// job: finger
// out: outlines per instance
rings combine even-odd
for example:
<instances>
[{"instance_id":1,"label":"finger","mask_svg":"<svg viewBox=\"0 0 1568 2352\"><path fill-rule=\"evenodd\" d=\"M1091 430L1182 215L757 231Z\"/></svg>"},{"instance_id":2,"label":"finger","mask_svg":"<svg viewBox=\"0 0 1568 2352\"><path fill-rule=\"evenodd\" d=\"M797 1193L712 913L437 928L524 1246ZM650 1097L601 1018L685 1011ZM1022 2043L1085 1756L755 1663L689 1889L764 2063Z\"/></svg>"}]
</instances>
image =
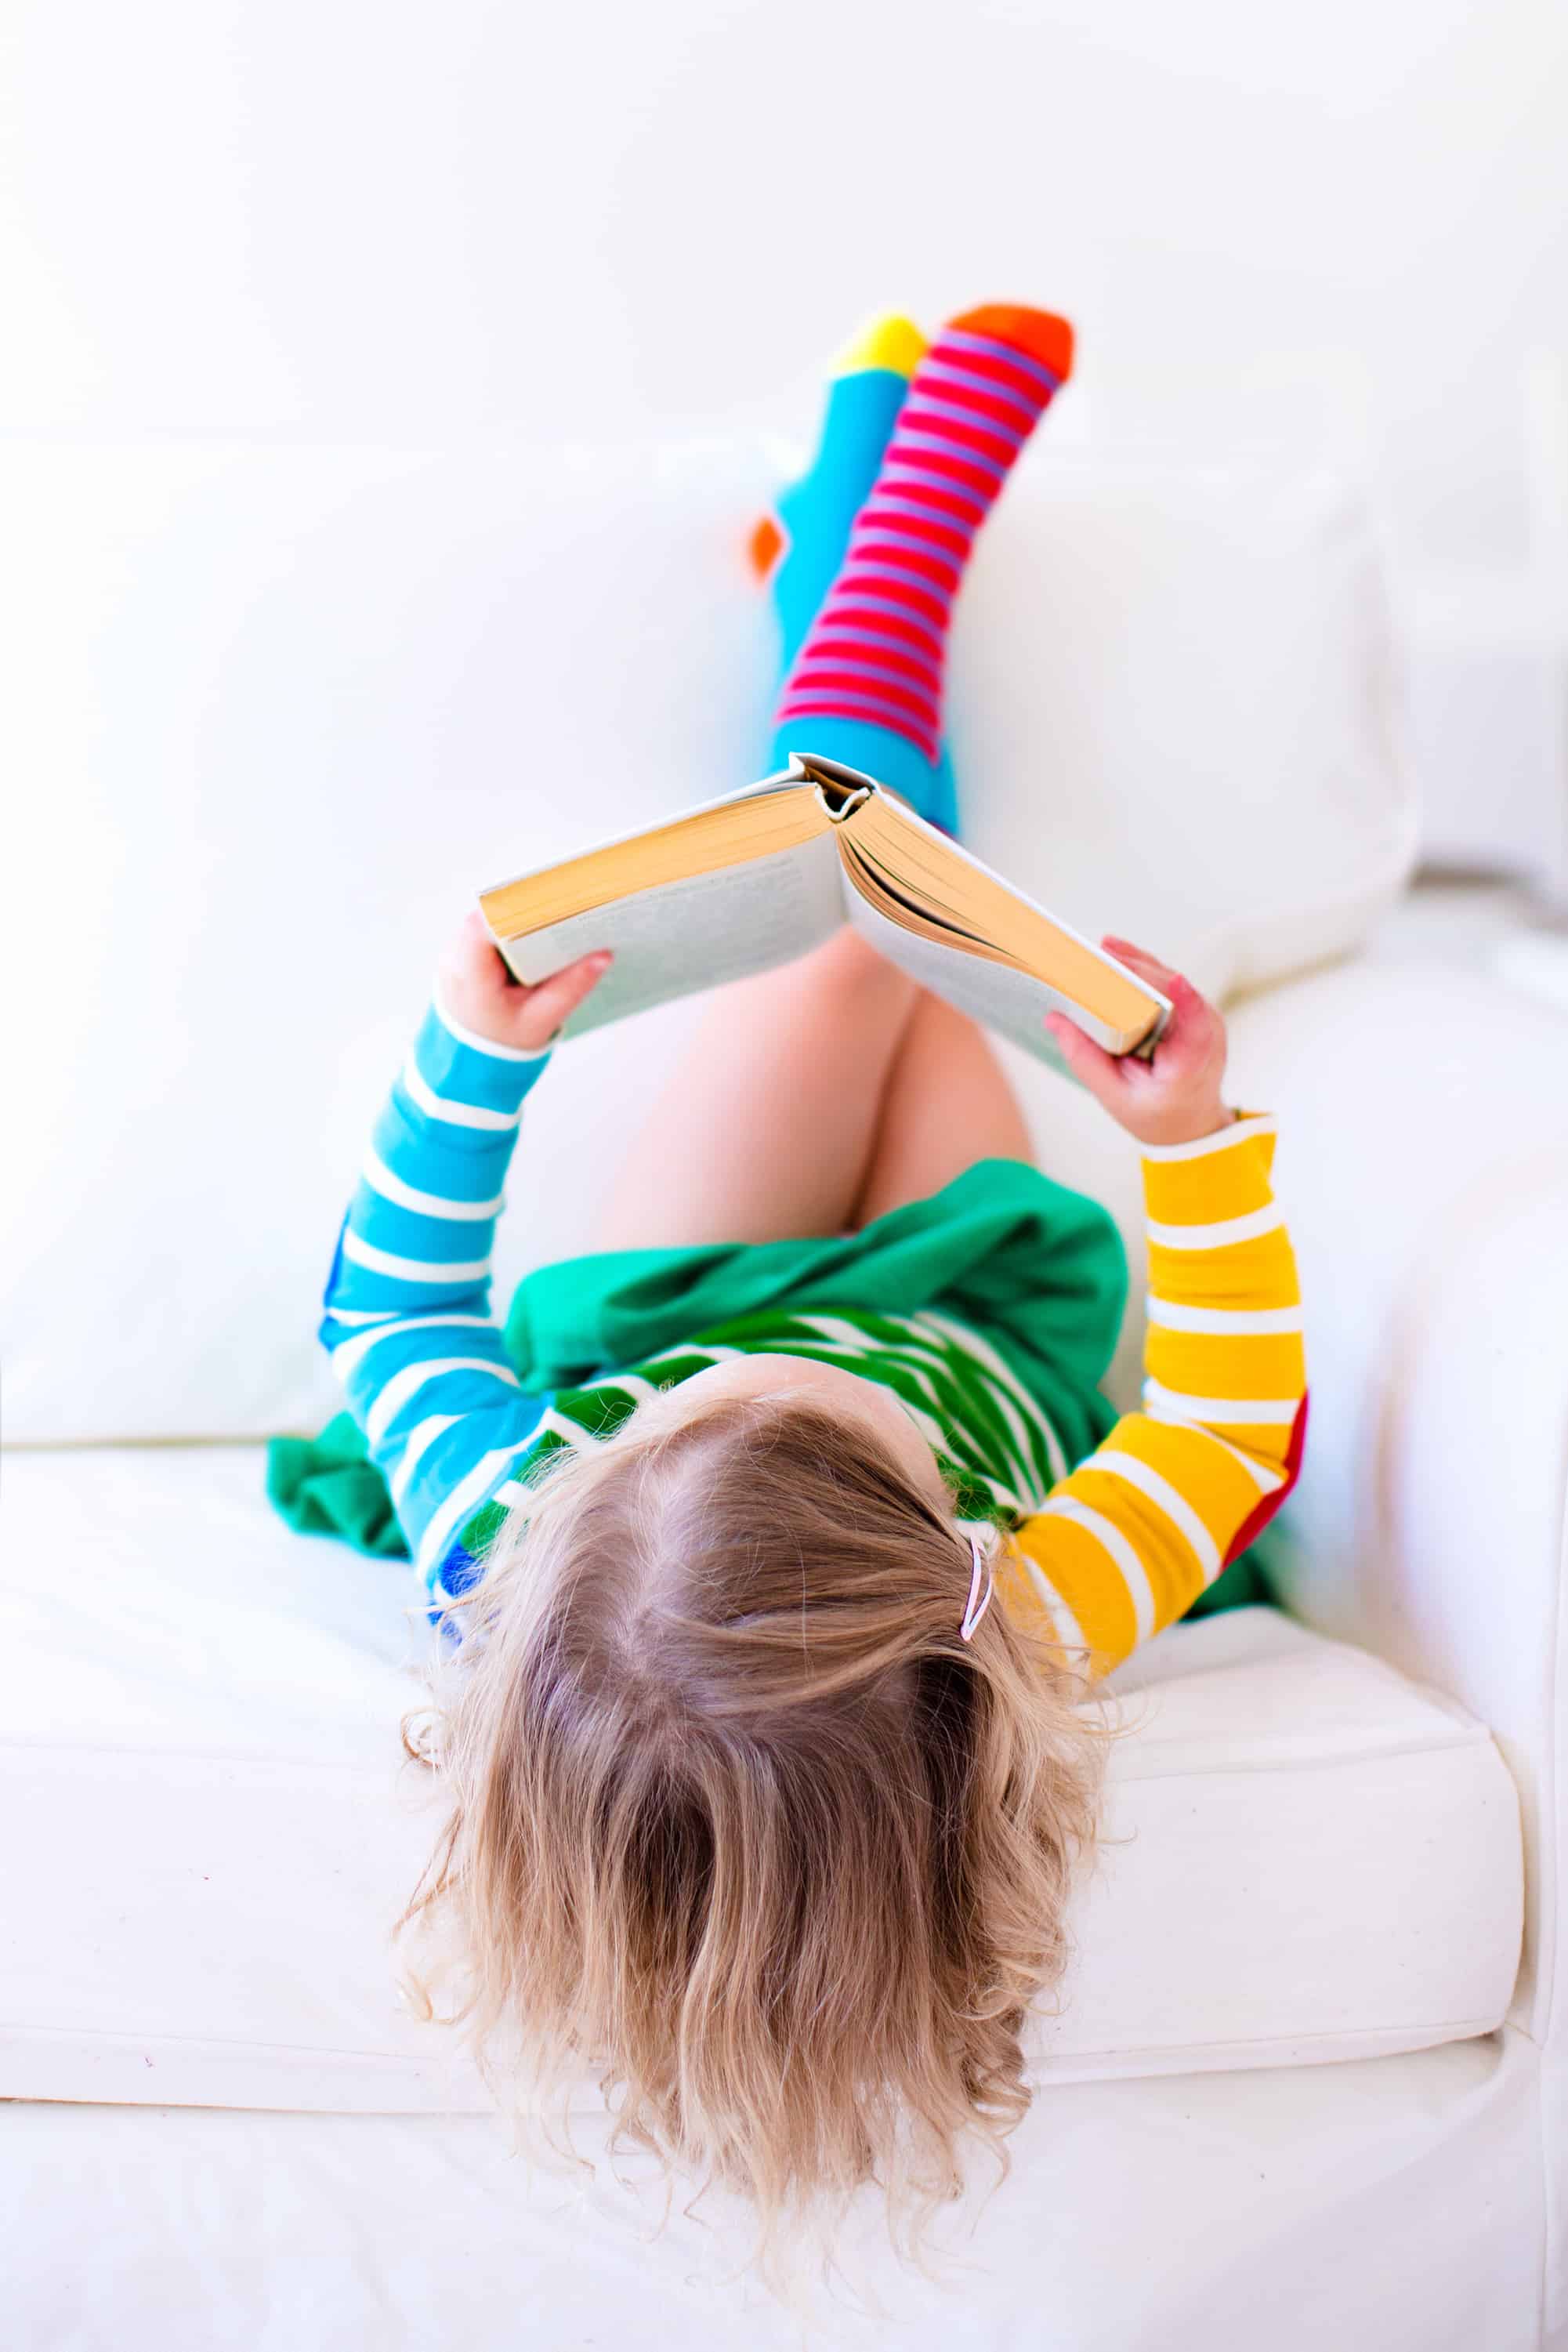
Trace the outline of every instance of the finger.
<instances>
[{"instance_id":1,"label":"finger","mask_svg":"<svg viewBox=\"0 0 1568 2352\"><path fill-rule=\"evenodd\" d=\"M1055 1011L1046 1015L1046 1026L1053 1036L1070 1070L1103 1105L1108 1108L1124 1097L1126 1076L1120 1060L1090 1038L1068 1015Z\"/></svg>"},{"instance_id":2,"label":"finger","mask_svg":"<svg viewBox=\"0 0 1568 2352\"><path fill-rule=\"evenodd\" d=\"M1212 1050L1219 1025L1218 1013L1197 990L1179 973L1173 976L1167 992L1174 1008L1157 1044L1163 1068L1174 1073L1199 1065Z\"/></svg>"},{"instance_id":3,"label":"finger","mask_svg":"<svg viewBox=\"0 0 1568 2352\"><path fill-rule=\"evenodd\" d=\"M488 988L507 982L509 974L481 911L476 907L468 910L448 950L445 962L454 978L471 986Z\"/></svg>"},{"instance_id":4,"label":"finger","mask_svg":"<svg viewBox=\"0 0 1568 2352\"><path fill-rule=\"evenodd\" d=\"M1181 990L1186 985L1181 973L1155 955L1126 941L1117 941L1108 949L1122 963L1134 971L1150 986L1174 1003L1179 1002Z\"/></svg>"},{"instance_id":5,"label":"finger","mask_svg":"<svg viewBox=\"0 0 1568 2352\"><path fill-rule=\"evenodd\" d=\"M459 942L463 951L477 964L487 968L491 958L498 955L499 950L483 912L476 907L467 909L459 935Z\"/></svg>"},{"instance_id":6,"label":"finger","mask_svg":"<svg viewBox=\"0 0 1568 2352\"><path fill-rule=\"evenodd\" d=\"M1176 971L1148 950L1115 935L1103 935L1101 943L1104 950L1158 986L1162 993L1170 993L1169 984L1180 977Z\"/></svg>"},{"instance_id":7,"label":"finger","mask_svg":"<svg viewBox=\"0 0 1568 2352\"><path fill-rule=\"evenodd\" d=\"M610 951L599 950L580 959L530 990L519 1009L516 1024L518 1043L526 1047L542 1046L587 997L613 960Z\"/></svg>"}]
</instances>

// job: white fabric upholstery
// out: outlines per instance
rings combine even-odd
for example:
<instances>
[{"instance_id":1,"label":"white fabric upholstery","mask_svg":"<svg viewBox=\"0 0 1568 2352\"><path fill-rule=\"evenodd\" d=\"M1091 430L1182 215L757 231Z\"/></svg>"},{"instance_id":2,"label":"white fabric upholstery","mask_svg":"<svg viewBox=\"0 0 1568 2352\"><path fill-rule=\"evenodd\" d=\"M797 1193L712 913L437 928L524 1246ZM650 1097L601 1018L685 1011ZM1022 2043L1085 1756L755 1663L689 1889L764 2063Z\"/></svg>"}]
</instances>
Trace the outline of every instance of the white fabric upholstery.
<instances>
[{"instance_id":1,"label":"white fabric upholstery","mask_svg":"<svg viewBox=\"0 0 1568 2352\"><path fill-rule=\"evenodd\" d=\"M1563 1609L1568 1388L1568 1097L1561 1024L1500 989L1359 965L1288 978L1353 943L1406 870L1412 812L1389 741L1381 606L1361 517L1327 486L1084 467L1043 453L988 534L959 621L953 715L976 845L1085 928L1141 935L1216 989L1281 982L1233 1007L1234 1098L1281 1114L1277 1178L1303 1268L1313 1415L1287 1576L1295 1624L1261 1612L1171 1631L1116 1679L1129 1720L1066 2008L1033 2030L1034 2103L958 2305L873 2267L903 2342L1051 2340L1060 2352L1376 2342L1395 2352L1556 2352L1568 2337L1568 2053L1562 2027L1568 1615ZM770 655L739 543L768 469L745 452L446 452L11 445L0 457L10 524L37 553L8 626L5 764L26 783L35 856L12 858L0 942L7 1002L26 1008L47 968L53 1020L11 1055L16 1120L0 1163L9 1440L309 1428L335 1406L308 1339L332 1231L372 1112L424 995L433 946L474 885L752 772ZM647 2248L611 2194L539 2188L499 2162L471 2079L393 2007L385 1931L434 1830L393 1743L410 1692L403 1570L292 1538L265 1512L254 1448L13 1454L5 1463L0 2096L125 2104L11 2109L0 2249L15 2334L35 2342L513 2343L524 2310L549 2339L728 2345L746 2288L699 2283L700 2222ZM584 1245L614 1153L685 1034L688 1006L564 1055L537 1099L498 1274ZM1082 1094L1029 1065L1026 1097L1042 1164L1113 1203L1140 1269L1136 1159ZM1142 1328L1134 1311L1108 1386L1131 1402ZM753 2302L746 2331L767 2352L779 2323Z\"/></svg>"},{"instance_id":2,"label":"white fabric upholstery","mask_svg":"<svg viewBox=\"0 0 1568 2352\"><path fill-rule=\"evenodd\" d=\"M1308 1301L1312 1421L1301 1481L1291 1500L1284 1595L1295 1616L1452 1694L1492 1727L1519 1789L1527 1856L1526 1953L1511 2016L1538 2053L1549 2212L1568 2217L1568 1031L1552 1011L1481 977L1429 967L1350 967L1275 989L1241 1007L1232 1024L1239 1086L1256 1088L1265 1072L1282 1130L1279 1165ZM1568 2341L1568 2231L1558 2220L1548 2250L1551 2342Z\"/></svg>"},{"instance_id":3,"label":"white fabric upholstery","mask_svg":"<svg viewBox=\"0 0 1568 2352\"><path fill-rule=\"evenodd\" d=\"M308 1336L336 1223L378 1101L423 1002L436 947L475 890L528 865L748 780L763 752L773 657L766 604L743 563L745 534L773 478L761 453L740 450L423 452L221 445L57 446L12 441L0 449L6 529L30 557L6 622L0 767L18 789L0 948L5 1001L26 1008L47 971L49 1023L19 1023L7 1074L19 1117L0 1163L9 1442L230 1433L308 1426L330 1402ZM987 532L957 621L950 715L975 845L1075 923L1143 937L1216 987L1273 977L1351 945L1403 880L1414 846L1413 806L1389 743L1390 683L1378 577L1360 507L1327 481L1087 463L1041 440ZM578 1070L612 1089L640 1086L653 1033L639 1030ZM533 1255L556 1239L549 1204Z\"/></svg>"},{"instance_id":4,"label":"white fabric upholstery","mask_svg":"<svg viewBox=\"0 0 1568 2352\"><path fill-rule=\"evenodd\" d=\"M54 2352L225 2347L225 2352L509 2352L633 2346L648 2352L1560 2352L1541 2329L1542 2210L1534 2069L1523 2040L1507 2033L1409 2055L1244 2073L1051 2086L1011 2139L1012 2172L992 2193L994 2168L977 2164L972 2195L936 2222L945 2263L935 2279L894 2264L873 2195L860 2200L842 2248L844 2274L807 2330L768 2301L743 2269L748 2232L722 2200L665 2200L635 2149L617 2160L630 2190L508 2163L497 2128L481 2117L337 2116L121 2107L11 2105L0 2142L0 2255L12 2340Z\"/></svg>"},{"instance_id":5,"label":"white fabric upholstery","mask_svg":"<svg viewBox=\"0 0 1568 2352\"><path fill-rule=\"evenodd\" d=\"M397 1774L396 1722L419 1692L401 1673L412 1580L402 1563L365 1561L281 1528L264 1505L259 1449L197 1448L17 1454L6 1470L6 1637L0 1702L8 1749L0 1868L14 1915L48 1928L18 1940L0 1967L0 2095L358 2111L483 2106L477 2082L447 2065L445 2039L396 2012L385 1939L435 1833L421 1773ZM1482 1726L1368 1656L1260 1609L1171 1631L1124 1671L1104 1847L1077 1917L1078 1959L1060 2016L1039 2024L1039 2078L1071 2080L1363 2056L1485 2033L1501 2021L1515 1979L1520 1927L1520 1844L1514 1787Z\"/></svg>"},{"instance_id":6,"label":"white fabric upholstery","mask_svg":"<svg viewBox=\"0 0 1568 2352\"><path fill-rule=\"evenodd\" d=\"M1266 1070L1281 1131L1278 1162L1308 1306L1311 1429L1301 1478L1290 1507L1289 1605L1308 1624L1363 1645L1455 1696L1493 1727L1520 1787L1531 1851L1531 1954L1514 2014L1544 2040L1560 2021L1568 1837L1560 1765L1568 1748L1568 1032L1558 1016L1492 982L1442 970L1349 967L1271 992L1240 1008L1232 1024L1239 1083L1256 1087Z\"/></svg>"}]
</instances>

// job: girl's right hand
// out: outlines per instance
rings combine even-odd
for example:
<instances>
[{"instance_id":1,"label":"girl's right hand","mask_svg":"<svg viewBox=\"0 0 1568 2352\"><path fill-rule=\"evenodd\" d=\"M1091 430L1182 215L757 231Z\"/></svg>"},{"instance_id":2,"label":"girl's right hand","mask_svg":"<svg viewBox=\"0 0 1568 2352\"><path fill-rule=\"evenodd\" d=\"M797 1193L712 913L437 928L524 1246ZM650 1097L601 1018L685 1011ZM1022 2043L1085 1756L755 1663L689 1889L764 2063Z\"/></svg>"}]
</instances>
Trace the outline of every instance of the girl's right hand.
<instances>
[{"instance_id":1,"label":"girl's right hand","mask_svg":"<svg viewBox=\"0 0 1568 2352\"><path fill-rule=\"evenodd\" d=\"M1225 1106L1222 1094L1228 1040L1222 1015L1182 975L1128 941L1107 935L1100 945L1170 1000L1174 1010L1150 1059L1108 1054L1063 1013L1052 1012L1045 1020L1071 1070L1118 1123L1142 1143L1156 1147L1197 1140L1233 1122L1237 1113Z\"/></svg>"},{"instance_id":2,"label":"girl's right hand","mask_svg":"<svg viewBox=\"0 0 1568 2352\"><path fill-rule=\"evenodd\" d=\"M566 1019L585 1000L613 960L607 950L585 956L531 987L516 980L496 947L480 911L471 909L438 967L439 1003L458 1024L490 1044L526 1053L542 1051Z\"/></svg>"}]
</instances>

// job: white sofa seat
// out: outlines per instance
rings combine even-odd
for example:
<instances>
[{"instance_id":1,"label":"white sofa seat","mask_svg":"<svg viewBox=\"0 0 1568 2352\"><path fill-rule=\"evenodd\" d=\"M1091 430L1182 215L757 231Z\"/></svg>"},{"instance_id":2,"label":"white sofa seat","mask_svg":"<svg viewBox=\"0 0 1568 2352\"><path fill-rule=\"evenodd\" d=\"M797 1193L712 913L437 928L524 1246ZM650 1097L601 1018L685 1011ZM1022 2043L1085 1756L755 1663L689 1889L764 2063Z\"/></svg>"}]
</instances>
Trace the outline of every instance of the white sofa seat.
<instances>
[{"instance_id":1,"label":"white sofa seat","mask_svg":"<svg viewBox=\"0 0 1568 2352\"><path fill-rule=\"evenodd\" d=\"M49 1936L16 1935L0 1962L0 2094L19 2097L357 2112L472 2112L488 2102L444 2035L399 2010L386 1937L434 1835L425 1776L397 1769L396 1725L420 1691L403 1664L415 1643L410 1570L287 1531L265 1504L259 1447L40 1451L7 1463L7 1642L0 1689L8 1757L0 1864L15 1922L50 1921ZM1521 1845L1514 1786L1487 1731L1456 1705L1355 1649L1255 1608L1168 1632L1112 1682L1118 1721L1103 1847L1076 1913L1077 1960L1060 2012L1034 2023L1035 2074L1043 2082L1269 2065L1405 2051L1489 2032L1506 2014L1517 1968L1521 1907Z\"/></svg>"},{"instance_id":2,"label":"white sofa seat","mask_svg":"<svg viewBox=\"0 0 1568 2352\"><path fill-rule=\"evenodd\" d=\"M55 898L22 891L0 938L17 1004L51 971L51 1020L18 1040L0 1222L23 1244L4 1282L7 1441L73 1449L5 1463L5 1568L0 2077L13 2154L0 2244L19 2340L511 2347L518 2338L706 2346L800 2340L732 2279L698 2290L699 2221L649 2247L607 2184L558 2193L504 2163L471 2079L395 2009L386 1934L435 1828L394 1736L412 1691L404 1570L293 1538L266 1512L256 1446L131 1447L126 1439L241 1440L319 1423L338 1402L309 1336L330 1236L375 1107L423 1003L434 946L469 887L609 828L648 821L753 772L771 653L740 551L770 473L754 453L295 448L202 443L14 447L0 461L24 583L12 611L9 767L29 779L30 872L70 871L74 957L58 965ZM1281 1617L1266 1611L1170 1631L1116 1679L1129 1718L1065 2004L1034 2029L1034 2101L959 2305L879 2271L902 2344L1050 2342L1061 2352L1317 2352L1325 2339L1405 2352L1557 2352L1568 2337L1568 2040L1562 2032L1568 1715L1562 1434L1568 1410L1568 1106L1561 1023L1455 974L1308 968L1354 946L1409 872L1416 810L1394 748L1390 652L1366 517L1328 484L1060 463L1042 446L986 535L953 647L953 726L975 845L1081 928L1142 937L1233 1004L1234 1099L1280 1113L1277 1181L1301 1261L1312 1412ZM536 1102L497 1263L499 1297L530 1262L590 1245L601 1190L691 1015L685 1005L562 1057ZM1137 1160L1083 1096L1029 1066L1024 1093L1043 1166L1113 1203L1140 1271ZM1134 1298L1108 1390L1133 1402L1142 1330Z\"/></svg>"},{"instance_id":3,"label":"white sofa seat","mask_svg":"<svg viewBox=\"0 0 1568 2352\"><path fill-rule=\"evenodd\" d=\"M661 2352L1541 2352L1538 2273L1542 2221L1534 2067L1521 2039L1504 2034L1378 2060L1061 2086L1035 2103L1010 2143L1012 2172L998 2187L986 2165L961 2209L940 2216L936 2278L893 2262L875 2190L858 2199L831 2294L809 2333L745 2274L747 2220L716 2198L666 2200L655 2170L634 2149L620 2153L614 2181L523 2171L497 2124L482 2116L326 2116L54 2104L6 2110L15 2166L0 2224L11 2340L50 2352L574 2352L586 2346ZM573 2119L583 2152L599 2150L590 2122Z\"/></svg>"}]
</instances>

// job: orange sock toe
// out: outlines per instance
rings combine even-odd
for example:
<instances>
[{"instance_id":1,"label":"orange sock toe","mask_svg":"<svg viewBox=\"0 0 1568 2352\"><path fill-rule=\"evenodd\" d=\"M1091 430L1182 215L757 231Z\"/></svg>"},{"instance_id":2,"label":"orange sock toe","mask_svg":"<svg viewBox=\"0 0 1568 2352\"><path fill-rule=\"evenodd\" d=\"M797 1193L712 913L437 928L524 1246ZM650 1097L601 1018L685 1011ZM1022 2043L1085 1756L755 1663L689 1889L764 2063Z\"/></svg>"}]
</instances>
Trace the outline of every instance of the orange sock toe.
<instances>
[{"instance_id":1,"label":"orange sock toe","mask_svg":"<svg viewBox=\"0 0 1568 2352\"><path fill-rule=\"evenodd\" d=\"M952 329L997 340L1044 365L1060 383L1065 382L1071 372L1075 338L1070 321L1058 315L1020 305L994 304L979 306L951 320Z\"/></svg>"}]
</instances>

